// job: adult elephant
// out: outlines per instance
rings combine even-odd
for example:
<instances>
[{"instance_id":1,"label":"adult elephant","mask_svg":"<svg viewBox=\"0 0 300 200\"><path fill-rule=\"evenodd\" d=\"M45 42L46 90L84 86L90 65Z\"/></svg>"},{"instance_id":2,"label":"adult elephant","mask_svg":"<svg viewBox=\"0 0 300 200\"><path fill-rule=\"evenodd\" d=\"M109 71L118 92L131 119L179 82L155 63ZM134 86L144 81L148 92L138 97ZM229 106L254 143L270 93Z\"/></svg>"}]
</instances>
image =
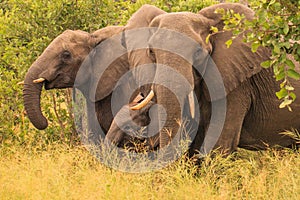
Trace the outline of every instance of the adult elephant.
<instances>
[{"instance_id":1,"label":"adult elephant","mask_svg":"<svg viewBox=\"0 0 300 200\"><path fill-rule=\"evenodd\" d=\"M279 108L280 102L274 94L279 90L279 83L274 80L272 69L262 69L260 63L269 59L270 50L266 48L259 48L254 54L251 50L251 45L243 42L241 35L234 39L230 49L224 43L232 37L232 32L223 30L224 24L221 16L214 11L220 8L244 15L247 20L253 19L254 12L246 6L240 4L224 3L202 9L198 14L188 13L172 13L156 16L149 26L158 28L149 39L150 55L154 57L157 65L153 83L161 83L152 85L157 103L165 108L167 116L163 113L157 112L158 119L164 119L164 128L160 132L160 148L166 147L174 138L179 127L178 120L182 120L182 105L178 101L186 101L191 90L195 90L199 103L201 113L198 133L191 146L191 152L210 149L210 148L203 149L203 145L210 138L215 141L212 147L217 148L226 153L232 152L239 147L250 149L264 149L274 145L289 146L295 144L295 140L286 135L280 134L284 130L292 128L300 129L300 101L299 97L292 105L294 112ZM211 127L221 127L219 137L207 134ZM300 96L300 82L289 80L295 88L296 95ZM177 80L179 74L190 83L190 87L182 87L182 83ZM212 34L207 44L206 39L211 32L211 26L217 27L220 32ZM218 118L218 110L224 109L224 120ZM188 41L187 37L196 42L198 46ZM221 81L216 78L218 74L221 75ZM217 114L213 116L213 105ZM299 70L299 63L296 63L296 70ZM138 67L138 63L129 63ZM109 133L112 137L115 133Z\"/></svg>"},{"instance_id":2,"label":"adult elephant","mask_svg":"<svg viewBox=\"0 0 300 200\"><path fill-rule=\"evenodd\" d=\"M113 118L111 108L111 94L115 85L120 77L129 70L129 67L127 51L122 44L122 32L133 28L147 26L154 17L165 12L153 6L148 5L144 5L132 16L125 27L117 26L111 26L98 30L91 34L83 31L77 31L67 30L53 40L40 56L32 65L25 76L23 94L25 109L30 120L35 127L41 130L46 128L48 124L47 120L41 112L40 99L42 88L44 85L46 90L57 88L57 89L73 87L76 77L78 71L81 67L86 73L81 83L87 85L94 75L92 67L100 66L100 63L88 62L96 60L95 55L107 54L111 53L109 49L103 49L99 47L102 42L111 37L119 34L120 36L111 40L116 49L125 53L111 63L109 63L109 67L103 73L101 78L97 84L94 97L90 98L89 91L82 91L89 102L96 103L95 107L98 120L102 128L107 131ZM78 85L79 89L82 86Z\"/></svg>"}]
</instances>

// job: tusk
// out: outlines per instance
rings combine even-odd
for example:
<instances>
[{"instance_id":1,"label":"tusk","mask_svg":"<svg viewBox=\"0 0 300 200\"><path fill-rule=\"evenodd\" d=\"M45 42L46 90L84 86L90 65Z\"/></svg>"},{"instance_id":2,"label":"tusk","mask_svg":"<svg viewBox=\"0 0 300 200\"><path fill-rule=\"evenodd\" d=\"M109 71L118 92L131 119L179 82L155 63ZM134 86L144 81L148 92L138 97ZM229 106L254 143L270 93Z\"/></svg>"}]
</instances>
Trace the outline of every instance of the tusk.
<instances>
[{"instance_id":1,"label":"tusk","mask_svg":"<svg viewBox=\"0 0 300 200\"><path fill-rule=\"evenodd\" d=\"M20 81L22 82L18 82L17 85L24 85L24 81Z\"/></svg>"},{"instance_id":2,"label":"tusk","mask_svg":"<svg viewBox=\"0 0 300 200\"><path fill-rule=\"evenodd\" d=\"M194 120L195 116L195 101L193 91L188 95L188 96L189 105L190 109L191 116Z\"/></svg>"},{"instance_id":3,"label":"tusk","mask_svg":"<svg viewBox=\"0 0 300 200\"><path fill-rule=\"evenodd\" d=\"M39 78L34 80L33 79L33 83L40 83L45 81L45 79L43 78Z\"/></svg>"},{"instance_id":4,"label":"tusk","mask_svg":"<svg viewBox=\"0 0 300 200\"><path fill-rule=\"evenodd\" d=\"M135 98L133 101L134 103L138 103L139 102L144 98L141 94L140 92Z\"/></svg>"},{"instance_id":5,"label":"tusk","mask_svg":"<svg viewBox=\"0 0 300 200\"><path fill-rule=\"evenodd\" d=\"M141 102L138 104L134 106L131 106L130 109L133 110L139 110L143 108L151 101L154 96L154 94L153 90L151 90L147 97Z\"/></svg>"}]
</instances>

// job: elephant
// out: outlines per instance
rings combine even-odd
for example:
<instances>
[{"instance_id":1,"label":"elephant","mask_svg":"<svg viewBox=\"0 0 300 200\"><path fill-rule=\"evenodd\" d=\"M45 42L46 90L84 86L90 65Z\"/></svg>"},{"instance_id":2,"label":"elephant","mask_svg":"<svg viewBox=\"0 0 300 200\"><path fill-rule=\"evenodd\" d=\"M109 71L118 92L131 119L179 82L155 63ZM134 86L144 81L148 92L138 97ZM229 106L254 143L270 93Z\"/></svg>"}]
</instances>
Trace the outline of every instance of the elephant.
<instances>
[{"instance_id":1,"label":"elephant","mask_svg":"<svg viewBox=\"0 0 300 200\"><path fill-rule=\"evenodd\" d=\"M125 105L119 110L115 116L107 133L105 138L104 143L111 143L117 146L122 147L130 147L129 149L136 151L144 150L151 151L156 150L158 146L158 142L159 138L158 135L148 137L147 133L149 131L141 129L141 127L145 127L149 125L151 118L150 108L156 103L151 101L146 104L143 108L135 110L131 108L141 103L139 101L148 101L139 94L136 98L138 101L134 100L129 104Z\"/></svg>"},{"instance_id":2,"label":"elephant","mask_svg":"<svg viewBox=\"0 0 300 200\"><path fill-rule=\"evenodd\" d=\"M80 91L83 85L88 85L93 78L93 63L97 67L101 67L99 63L94 63L96 59L95 55L107 54L111 53L109 49L101 49L101 44L109 38L117 35L121 36L111 40L114 44L116 49L125 52L107 67L101 78L96 84L96 94L91 98L88 90L82 90L88 104L94 104L98 122L103 130L107 133L113 118L111 107L112 92L119 78L123 75L130 69L128 61L127 49L122 44L122 33L125 29L129 30L134 28L147 26L155 16L165 13L165 12L151 5L143 5L129 20L125 26L109 26L96 31L91 34L80 30L67 30L53 40L44 51L31 66L25 76L23 91L24 104L27 115L34 126L38 129L43 130L48 126L48 122L42 113L40 103L40 97L43 86L46 90L53 89L70 88L74 86L77 75L80 69L85 73L81 80L78 81L76 86Z\"/></svg>"},{"instance_id":3,"label":"elephant","mask_svg":"<svg viewBox=\"0 0 300 200\"><path fill-rule=\"evenodd\" d=\"M51 43L29 69L25 77L24 83L23 94L24 104L26 112L30 120L35 127L40 130L45 129L48 125L47 119L42 114L40 106L40 95L44 84L46 90L55 88L60 89L73 87L76 75L83 61L97 44L109 37L122 31L124 27L111 26L98 30L91 34L78 30L74 31L69 29L65 31L51 42ZM96 103L98 109L107 116L98 115L100 122L104 129L108 129L112 116L109 110L110 102L110 96L108 94ZM124 69L122 73L125 73L126 69ZM103 87L107 87L105 84Z\"/></svg>"},{"instance_id":4,"label":"elephant","mask_svg":"<svg viewBox=\"0 0 300 200\"><path fill-rule=\"evenodd\" d=\"M270 49L261 46L256 52L251 52L251 44L243 42L242 35L237 36L233 41L232 45L228 49L225 43L233 37L232 32L223 30L224 24L221 15L214 11L220 8L244 15L247 20L253 19L255 13L249 8L239 3L222 3L205 8L196 13L185 12L161 14L156 17L149 23L149 28L155 28L148 40L149 47L147 56L154 60L156 66L153 80L152 91L155 95L155 102L163 106L167 114L156 112L158 120L164 119L165 123L159 133L159 148L167 147L172 141L180 127L177 122L182 119L183 106L187 104L193 109L192 101L188 101L190 92L194 91L199 106L198 110L200 113L198 131L190 147L189 153L193 154L197 152L206 152L211 149L216 149L225 154L236 151L238 147L253 150L264 149L278 145L285 147L293 146L297 141L281 132L293 128L300 130L300 98L296 99L291 106L294 112L279 108L280 101L274 93L280 89L279 83L273 77L273 72L271 68L265 69L260 66L262 62L270 59ZM111 140L117 142L122 141L118 137L124 134L122 127L116 130L114 121L108 134ZM295 89L296 96L300 96L300 82L289 80ZM188 87L182 87L182 83L177 81L176 73L180 75L189 82ZM220 127L220 135L209 135L210 127ZM198 45L191 45L186 39L176 38L176 34L190 38ZM138 60L129 59L129 65L134 66L139 66ZM145 115L149 124L148 107L145 111L136 114ZM215 33L210 32L212 26L217 27L219 31ZM295 63L296 69L299 73L299 63ZM176 72L174 76L170 74L172 70ZM216 74L220 75L221 79L216 78ZM209 137L214 142L209 144ZM209 41L205 40L210 33ZM177 103L180 99L184 104ZM136 80L140 79L136 73ZM224 118L219 117L224 113ZM156 84L158 79L160 84ZM160 66L169 66L167 68ZM183 53L184 57L179 54Z\"/></svg>"}]
</instances>

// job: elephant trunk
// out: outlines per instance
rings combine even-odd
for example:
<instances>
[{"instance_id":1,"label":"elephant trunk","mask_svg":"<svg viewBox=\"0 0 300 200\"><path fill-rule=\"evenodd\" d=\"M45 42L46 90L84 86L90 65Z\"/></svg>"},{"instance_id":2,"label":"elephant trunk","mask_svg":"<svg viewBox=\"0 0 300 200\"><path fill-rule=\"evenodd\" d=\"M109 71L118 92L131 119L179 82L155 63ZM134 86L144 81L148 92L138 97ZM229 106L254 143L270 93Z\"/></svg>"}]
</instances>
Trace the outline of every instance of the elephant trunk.
<instances>
[{"instance_id":1,"label":"elephant trunk","mask_svg":"<svg viewBox=\"0 0 300 200\"><path fill-rule=\"evenodd\" d=\"M160 124L161 122L160 127L161 129L163 125L163 128L160 133L160 147L162 148L166 146L171 143L176 134L179 129L179 123L181 118L180 105L177 98L169 89L164 87L160 85L156 85L156 90L159 95L157 97L157 101L164 107L165 111L161 112L158 113L158 117Z\"/></svg>"},{"instance_id":2,"label":"elephant trunk","mask_svg":"<svg viewBox=\"0 0 300 200\"><path fill-rule=\"evenodd\" d=\"M28 71L25 77L24 83L23 94L24 104L26 112L31 122L37 129L42 130L46 128L47 128L48 124L47 120L43 115L41 111L40 100L41 91L43 86L43 83L34 83L33 81L41 77L38 77L39 73L40 74L36 64L33 64Z\"/></svg>"},{"instance_id":3,"label":"elephant trunk","mask_svg":"<svg viewBox=\"0 0 300 200\"><path fill-rule=\"evenodd\" d=\"M165 114L162 112L158 114L158 118L160 123L164 123L164 127L160 133L160 147L166 147L173 139L175 144L180 137L180 136L184 121L187 113L183 112L186 99L193 89L194 78L193 77L193 71L192 67L189 62L188 62L178 55L165 51L155 50L156 59L157 65L156 69L155 82L158 83L155 87L156 96L158 104L162 105L165 109ZM160 125L160 129L163 127Z\"/></svg>"}]
</instances>

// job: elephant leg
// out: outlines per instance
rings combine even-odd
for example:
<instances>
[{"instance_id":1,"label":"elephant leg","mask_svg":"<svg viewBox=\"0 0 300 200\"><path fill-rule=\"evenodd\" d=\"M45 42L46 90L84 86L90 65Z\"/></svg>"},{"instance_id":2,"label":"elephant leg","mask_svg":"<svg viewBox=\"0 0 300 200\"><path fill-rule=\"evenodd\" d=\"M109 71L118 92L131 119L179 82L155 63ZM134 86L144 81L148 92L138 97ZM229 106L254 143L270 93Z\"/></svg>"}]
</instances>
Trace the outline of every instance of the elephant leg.
<instances>
[{"instance_id":1,"label":"elephant leg","mask_svg":"<svg viewBox=\"0 0 300 200\"><path fill-rule=\"evenodd\" d=\"M226 116L222 131L216 143L214 148L219 150L221 153L228 154L236 150L238 146L239 142L244 119L250 107L251 101L250 94L244 86L238 88L232 92L227 96L226 107ZM218 104L220 102L214 102ZM218 100L221 101L223 100Z\"/></svg>"},{"instance_id":2,"label":"elephant leg","mask_svg":"<svg viewBox=\"0 0 300 200\"><path fill-rule=\"evenodd\" d=\"M85 135L84 140L90 144L97 146L100 144L100 138L101 136L99 131L101 130L97 118L95 111L95 103L91 102L88 100L86 100L87 110L88 131L87 135Z\"/></svg>"},{"instance_id":3,"label":"elephant leg","mask_svg":"<svg viewBox=\"0 0 300 200\"><path fill-rule=\"evenodd\" d=\"M202 144L204 140L205 136L205 129L203 124L199 124L199 126L194 128L198 129L197 130L197 131L196 135L194 139L189 147L188 152L188 157L193 157L195 155L200 153L199 151L200 147ZM196 122L195 124L197 124Z\"/></svg>"}]
</instances>

